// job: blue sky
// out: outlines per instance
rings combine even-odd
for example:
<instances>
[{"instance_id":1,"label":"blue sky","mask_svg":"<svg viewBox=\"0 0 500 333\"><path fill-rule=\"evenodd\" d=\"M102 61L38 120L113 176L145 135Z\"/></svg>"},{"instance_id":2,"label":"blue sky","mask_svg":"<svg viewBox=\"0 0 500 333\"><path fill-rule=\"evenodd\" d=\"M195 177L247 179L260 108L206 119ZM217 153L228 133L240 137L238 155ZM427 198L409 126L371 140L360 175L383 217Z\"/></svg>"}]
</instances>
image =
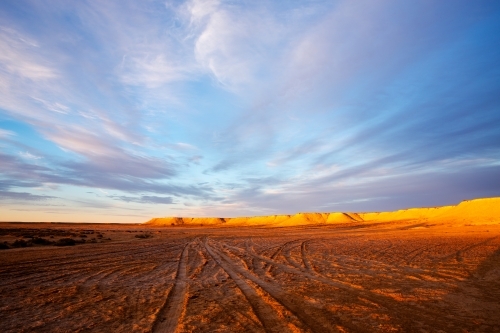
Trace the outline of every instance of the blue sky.
<instances>
[{"instance_id":1,"label":"blue sky","mask_svg":"<svg viewBox=\"0 0 500 333\"><path fill-rule=\"evenodd\" d=\"M0 220L50 221L142 222L154 216L238 216L294 213L304 211L379 211L410 207L454 204L465 199L500 195L500 3L496 1L181 1L34 1L7 0L0 3Z\"/></svg>"}]
</instances>

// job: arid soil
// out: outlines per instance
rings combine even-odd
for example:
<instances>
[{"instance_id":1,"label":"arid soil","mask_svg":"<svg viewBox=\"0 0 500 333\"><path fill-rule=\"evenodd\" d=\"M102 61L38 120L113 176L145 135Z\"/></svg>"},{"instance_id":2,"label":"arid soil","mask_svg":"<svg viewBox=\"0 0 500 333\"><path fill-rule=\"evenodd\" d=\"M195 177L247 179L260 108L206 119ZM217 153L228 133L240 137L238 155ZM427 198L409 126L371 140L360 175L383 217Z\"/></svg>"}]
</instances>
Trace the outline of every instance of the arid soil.
<instances>
[{"instance_id":1,"label":"arid soil","mask_svg":"<svg viewBox=\"0 0 500 333\"><path fill-rule=\"evenodd\" d=\"M364 223L360 222L317 226L313 225L277 228L249 227L155 227L142 225L0 224L0 241L11 244L17 239L47 238L56 241L61 237L79 239L85 230L88 240L69 247L44 244L0 250L0 332L500 332L500 224L457 226L452 223L432 224L415 219L395 222ZM134 237L144 234L149 237Z\"/></svg>"}]
</instances>

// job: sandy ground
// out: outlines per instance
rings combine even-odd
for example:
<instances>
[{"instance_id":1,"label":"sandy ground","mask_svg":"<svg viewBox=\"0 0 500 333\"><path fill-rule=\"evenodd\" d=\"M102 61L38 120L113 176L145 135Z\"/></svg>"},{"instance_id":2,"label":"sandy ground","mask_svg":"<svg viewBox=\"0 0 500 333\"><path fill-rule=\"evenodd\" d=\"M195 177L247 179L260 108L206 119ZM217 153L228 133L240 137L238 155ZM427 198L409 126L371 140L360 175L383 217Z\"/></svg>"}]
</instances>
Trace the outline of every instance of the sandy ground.
<instances>
[{"instance_id":1,"label":"sandy ground","mask_svg":"<svg viewBox=\"0 0 500 333\"><path fill-rule=\"evenodd\" d=\"M500 225L474 226L455 226L451 223L433 225L413 220L396 222L341 224L337 225L276 228L244 227L149 227L142 225L22 224L0 223L0 242L41 237L55 241L67 237L78 239L85 234L87 242L73 246L35 245L29 247L0 250L0 332L19 332L500 332ZM134 237L148 233L150 238Z\"/></svg>"}]
</instances>

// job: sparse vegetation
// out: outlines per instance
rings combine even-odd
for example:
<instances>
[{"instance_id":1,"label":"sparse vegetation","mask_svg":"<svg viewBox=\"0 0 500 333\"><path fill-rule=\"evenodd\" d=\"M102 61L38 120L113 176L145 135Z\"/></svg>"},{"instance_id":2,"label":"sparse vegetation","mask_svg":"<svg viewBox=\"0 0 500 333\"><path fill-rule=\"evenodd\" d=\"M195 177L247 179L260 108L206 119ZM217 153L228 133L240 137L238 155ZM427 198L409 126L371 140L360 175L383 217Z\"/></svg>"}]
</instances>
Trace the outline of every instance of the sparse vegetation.
<instances>
[{"instance_id":1,"label":"sparse vegetation","mask_svg":"<svg viewBox=\"0 0 500 333\"><path fill-rule=\"evenodd\" d=\"M76 245L76 241L74 239L70 238L62 238L58 240L54 245L59 246L72 246Z\"/></svg>"},{"instance_id":2,"label":"sparse vegetation","mask_svg":"<svg viewBox=\"0 0 500 333\"><path fill-rule=\"evenodd\" d=\"M38 229L34 228L0 228L0 236L13 236L19 238L12 242L6 241L0 242L0 249L22 248L34 246L71 246L88 243L97 243L111 240L111 238L105 236L103 232L92 230L65 229L59 228L42 228ZM89 235L96 235L92 239L88 239ZM114 230L106 230L109 231L116 231Z\"/></svg>"},{"instance_id":3,"label":"sparse vegetation","mask_svg":"<svg viewBox=\"0 0 500 333\"><path fill-rule=\"evenodd\" d=\"M53 243L53 242L44 238L39 237L35 237L30 241L34 244L43 245L52 245Z\"/></svg>"},{"instance_id":4,"label":"sparse vegetation","mask_svg":"<svg viewBox=\"0 0 500 333\"><path fill-rule=\"evenodd\" d=\"M12 246L17 248L20 247L26 247L31 246L31 243L26 241L23 239L17 239L19 240L15 240L12 244Z\"/></svg>"}]
</instances>

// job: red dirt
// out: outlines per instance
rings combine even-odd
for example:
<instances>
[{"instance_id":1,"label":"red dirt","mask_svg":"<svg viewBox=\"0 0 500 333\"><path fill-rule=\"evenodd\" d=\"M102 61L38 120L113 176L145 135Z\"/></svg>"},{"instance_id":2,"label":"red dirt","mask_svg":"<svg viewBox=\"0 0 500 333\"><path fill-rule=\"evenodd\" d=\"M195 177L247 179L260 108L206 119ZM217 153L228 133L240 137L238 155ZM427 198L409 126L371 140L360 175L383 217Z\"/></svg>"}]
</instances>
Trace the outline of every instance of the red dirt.
<instances>
[{"instance_id":1,"label":"red dirt","mask_svg":"<svg viewBox=\"0 0 500 333\"><path fill-rule=\"evenodd\" d=\"M35 245L31 247L0 250L0 332L330 332L500 332L500 224L467 226L450 222L433 224L426 221L404 220L372 223L356 222L345 224L297 226L280 228L240 227L156 227L141 225L22 224L0 223L0 240L11 242L25 229L36 235L37 230L60 235L69 232L80 235L80 230L94 230L111 239L65 247ZM139 234L150 233L152 238L135 238Z\"/></svg>"}]
</instances>

